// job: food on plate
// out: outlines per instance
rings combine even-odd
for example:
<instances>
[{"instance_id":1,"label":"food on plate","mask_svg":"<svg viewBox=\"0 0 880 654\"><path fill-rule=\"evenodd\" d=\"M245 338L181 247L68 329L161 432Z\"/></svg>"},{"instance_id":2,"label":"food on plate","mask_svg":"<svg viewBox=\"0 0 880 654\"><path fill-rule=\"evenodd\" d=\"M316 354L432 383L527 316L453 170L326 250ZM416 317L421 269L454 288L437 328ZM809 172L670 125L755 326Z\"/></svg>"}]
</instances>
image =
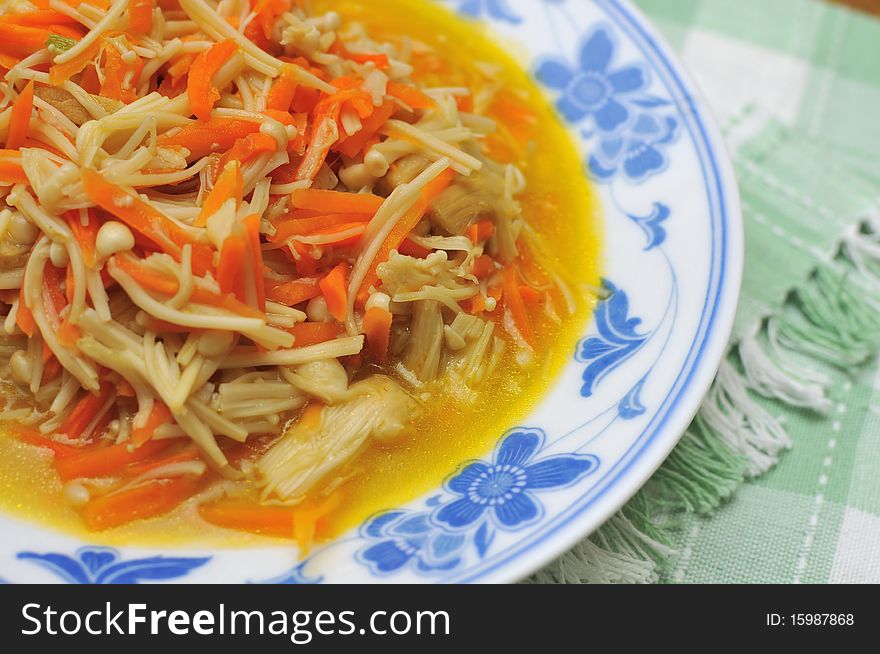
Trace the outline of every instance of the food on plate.
<instances>
[{"instance_id":1,"label":"food on plate","mask_svg":"<svg viewBox=\"0 0 880 654\"><path fill-rule=\"evenodd\" d=\"M418 3L302 2L291 0L14 0L0 14L0 306L4 307L0 352L7 437L0 477L4 489L32 487L21 478L39 479L88 530L99 533L182 512L186 523L297 540L303 548L332 532L334 519L352 509L388 464L436 455L438 462L488 442L448 443L522 398L556 367L558 346L571 346L569 327L585 317L596 280L597 242L576 157L538 92L471 26ZM485 61L452 53L454 35L462 35Z\"/></svg>"}]
</instances>

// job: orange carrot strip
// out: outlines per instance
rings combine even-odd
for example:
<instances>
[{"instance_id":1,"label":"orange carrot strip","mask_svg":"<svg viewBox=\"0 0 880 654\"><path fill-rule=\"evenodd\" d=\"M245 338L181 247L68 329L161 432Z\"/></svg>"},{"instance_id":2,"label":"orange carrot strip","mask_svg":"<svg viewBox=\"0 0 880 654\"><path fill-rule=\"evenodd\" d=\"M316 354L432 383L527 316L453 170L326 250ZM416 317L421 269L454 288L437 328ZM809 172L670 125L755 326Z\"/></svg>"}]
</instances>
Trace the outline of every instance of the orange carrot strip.
<instances>
[{"instance_id":1,"label":"orange carrot strip","mask_svg":"<svg viewBox=\"0 0 880 654\"><path fill-rule=\"evenodd\" d=\"M543 299L543 294L537 290L527 285L520 285L519 288L522 299L525 304L533 307L539 305Z\"/></svg>"},{"instance_id":2,"label":"orange carrot strip","mask_svg":"<svg viewBox=\"0 0 880 654\"><path fill-rule=\"evenodd\" d=\"M327 303L328 311L336 320L343 321L347 318L348 312L348 280L349 268L348 264L343 262L337 266L325 277L318 283Z\"/></svg>"},{"instance_id":3,"label":"orange carrot strip","mask_svg":"<svg viewBox=\"0 0 880 654\"><path fill-rule=\"evenodd\" d=\"M45 47L45 41L52 34L51 30L41 26L29 26L6 23L0 23L0 49L7 55L20 59L24 58Z\"/></svg>"},{"instance_id":4,"label":"orange carrot strip","mask_svg":"<svg viewBox=\"0 0 880 654\"><path fill-rule=\"evenodd\" d=\"M496 269L494 260L489 255L482 255L474 261L472 272L478 279L483 279L494 273Z\"/></svg>"},{"instance_id":5,"label":"orange carrot strip","mask_svg":"<svg viewBox=\"0 0 880 654\"><path fill-rule=\"evenodd\" d=\"M91 209L88 213L88 224L84 226L77 211L70 211L65 213L64 216L82 253L85 265L93 269L97 263L96 244L97 234L101 225Z\"/></svg>"},{"instance_id":6,"label":"orange carrot strip","mask_svg":"<svg viewBox=\"0 0 880 654\"><path fill-rule=\"evenodd\" d=\"M370 62L374 63L379 70L386 70L391 66L387 55L383 54L359 53L352 53L338 37L331 47L329 52L346 59L362 64Z\"/></svg>"},{"instance_id":7,"label":"orange carrot strip","mask_svg":"<svg viewBox=\"0 0 880 654\"><path fill-rule=\"evenodd\" d=\"M320 230L342 225L360 222L369 222L370 216L366 214L330 214L304 218L278 221L275 225L277 231L269 240L276 243L284 243L293 236L312 234Z\"/></svg>"},{"instance_id":8,"label":"orange carrot strip","mask_svg":"<svg viewBox=\"0 0 880 654\"><path fill-rule=\"evenodd\" d=\"M240 502L225 501L199 506L199 515L207 522L217 526L233 530L249 532L271 537L293 539L294 531L295 509L290 507L272 506L264 506Z\"/></svg>"},{"instance_id":9,"label":"orange carrot strip","mask_svg":"<svg viewBox=\"0 0 880 654\"><path fill-rule=\"evenodd\" d=\"M220 92L213 84L213 78L226 62L230 60L238 50L238 46L234 40L229 39L216 43L198 55L190 68L188 80L187 91L191 110L200 120L207 121L210 117L214 105L220 97Z\"/></svg>"},{"instance_id":10,"label":"orange carrot strip","mask_svg":"<svg viewBox=\"0 0 880 654\"><path fill-rule=\"evenodd\" d=\"M153 7L152 0L129 0L129 27L133 32L141 34L147 34L151 31L153 19Z\"/></svg>"},{"instance_id":11,"label":"orange carrot strip","mask_svg":"<svg viewBox=\"0 0 880 654\"><path fill-rule=\"evenodd\" d=\"M266 134L256 132L236 141L232 148L221 157L219 164L221 169L230 161L235 160L242 164L246 163L265 153L274 152L278 145L274 138Z\"/></svg>"},{"instance_id":12,"label":"orange carrot strip","mask_svg":"<svg viewBox=\"0 0 880 654\"><path fill-rule=\"evenodd\" d=\"M31 114L33 109L34 95L34 83L31 79L14 102L9 122L5 147L12 150L20 148L23 144L30 126Z\"/></svg>"},{"instance_id":13,"label":"orange carrot strip","mask_svg":"<svg viewBox=\"0 0 880 654\"><path fill-rule=\"evenodd\" d=\"M205 226L209 217L215 214L228 199L234 199L237 207L241 201L243 193L243 178L238 160L231 160L222 167L221 172L213 188L204 201L195 226Z\"/></svg>"},{"instance_id":14,"label":"orange carrot strip","mask_svg":"<svg viewBox=\"0 0 880 654\"><path fill-rule=\"evenodd\" d=\"M191 153L191 159L198 159L217 151L225 151L231 149L237 140L259 131L260 123L243 119L217 116L205 121L198 121L184 127L172 136L163 134L158 139L158 145L165 147L177 145L187 148Z\"/></svg>"},{"instance_id":15,"label":"orange carrot strip","mask_svg":"<svg viewBox=\"0 0 880 654\"><path fill-rule=\"evenodd\" d=\"M137 99L137 92L130 80L139 78L143 67L143 63L140 57L135 56L132 61L125 60L115 45L109 44L104 49L104 62L103 69L104 77L100 89L100 95L118 100L128 105Z\"/></svg>"},{"instance_id":16,"label":"orange carrot strip","mask_svg":"<svg viewBox=\"0 0 880 654\"><path fill-rule=\"evenodd\" d=\"M517 329L523 338L530 347L534 348L535 344L535 335L520 290L518 274L514 268L508 267L502 273L504 296L504 301L505 305L510 312Z\"/></svg>"},{"instance_id":17,"label":"orange carrot strip","mask_svg":"<svg viewBox=\"0 0 880 654\"><path fill-rule=\"evenodd\" d=\"M140 463L129 465L124 472L126 476L137 476L155 469L174 463L196 460L200 458L199 452L195 447L187 446L178 452L148 460Z\"/></svg>"},{"instance_id":18,"label":"orange carrot strip","mask_svg":"<svg viewBox=\"0 0 880 654\"><path fill-rule=\"evenodd\" d=\"M266 98L266 108L270 110L288 111L291 107L298 85L295 80L294 73L287 65L282 70L281 74L277 77L272 85Z\"/></svg>"},{"instance_id":19,"label":"orange carrot strip","mask_svg":"<svg viewBox=\"0 0 880 654\"><path fill-rule=\"evenodd\" d=\"M298 280L290 282L267 287L266 295L269 300L288 306L292 307L312 299L321 295L321 289L316 280Z\"/></svg>"},{"instance_id":20,"label":"orange carrot strip","mask_svg":"<svg viewBox=\"0 0 880 654\"><path fill-rule=\"evenodd\" d=\"M0 23L15 25L38 26L42 25L47 26L66 23L71 24L77 24L74 19L58 12L51 10L46 10L45 9L15 14L8 14L0 16Z\"/></svg>"},{"instance_id":21,"label":"orange carrot strip","mask_svg":"<svg viewBox=\"0 0 880 654\"><path fill-rule=\"evenodd\" d=\"M54 454L56 458L66 458L77 454L81 452L82 448L58 442L41 434L37 431L29 430L24 430L18 434L19 439L29 444L39 447L51 450Z\"/></svg>"},{"instance_id":22,"label":"orange carrot strip","mask_svg":"<svg viewBox=\"0 0 880 654\"><path fill-rule=\"evenodd\" d=\"M363 321L363 330L369 350L377 363L384 363L387 357L393 318L392 314L387 310L374 306L366 311Z\"/></svg>"},{"instance_id":23,"label":"orange carrot strip","mask_svg":"<svg viewBox=\"0 0 880 654\"><path fill-rule=\"evenodd\" d=\"M173 221L144 201L137 195L106 181L101 174L93 170L83 168L82 176L86 193L95 204L114 216L180 262L182 247L187 244L192 245L192 263L195 274L203 275L213 267L213 247L197 241Z\"/></svg>"},{"instance_id":24,"label":"orange carrot strip","mask_svg":"<svg viewBox=\"0 0 880 654\"><path fill-rule=\"evenodd\" d=\"M136 520L154 517L170 512L195 493L199 486L198 480L186 477L169 480L157 480L126 490L95 498L89 501L84 508L83 515L87 527L94 532L120 526Z\"/></svg>"},{"instance_id":25,"label":"orange carrot strip","mask_svg":"<svg viewBox=\"0 0 880 654\"><path fill-rule=\"evenodd\" d=\"M166 276L151 270L132 257L117 255L112 261L125 273L132 278L145 290L164 295L173 296L179 291L179 281L174 277ZM192 303L218 307L239 315L247 317L265 317L259 311L240 301L232 295L218 295L197 287L191 297ZM171 331L169 327L160 331ZM187 332L198 330L186 329Z\"/></svg>"},{"instance_id":26,"label":"orange carrot strip","mask_svg":"<svg viewBox=\"0 0 880 654\"><path fill-rule=\"evenodd\" d=\"M100 409L104 405L114 392L112 387L108 384L102 382L99 394L88 394L80 400L59 428L59 433L66 434L69 439L78 439L84 430L95 417Z\"/></svg>"},{"instance_id":27,"label":"orange carrot strip","mask_svg":"<svg viewBox=\"0 0 880 654\"><path fill-rule=\"evenodd\" d=\"M29 337L33 337L36 330L36 323L32 312L25 304L23 285L19 295L19 302L16 320L16 324L23 333Z\"/></svg>"},{"instance_id":28,"label":"orange carrot strip","mask_svg":"<svg viewBox=\"0 0 880 654\"><path fill-rule=\"evenodd\" d=\"M330 214L343 213L375 215L384 202L383 198L370 194L359 194L329 190L309 189L301 189L293 192L291 196L291 206L296 209L302 209L323 212Z\"/></svg>"},{"instance_id":29,"label":"orange carrot strip","mask_svg":"<svg viewBox=\"0 0 880 654\"><path fill-rule=\"evenodd\" d=\"M416 88L397 82L389 81L387 88L388 95L397 98L410 107L417 110L428 110L436 107L436 102L428 96Z\"/></svg>"},{"instance_id":30,"label":"orange carrot strip","mask_svg":"<svg viewBox=\"0 0 880 654\"><path fill-rule=\"evenodd\" d=\"M361 306L365 303L369 296L369 288L378 283L377 267L388 260L392 251L399 247L419 222L435 198L450 185L455 176L455 171L448 169L423 188L418 201L399 221L383 243L368 272L358 292L357 299Z\"/></svg>"},{"instance_id":31,"label":"orange carrot strip","mask_svg":"<svg viewBox=\"0 0 880 654\"><path fill-rule=\"evenodd\" d=\"M225 240L222 247L218 269L218 281L221 293L233 295L242 302L246 302L246 298L243 275L249 247L246 241L241 235L233 234Z\"/></svg>"},{"instance_id":32,"label":"orange carrot strip","mask_svg":"<svg viewBox=\"0 0 880 654\"><path fill-rule=\"evenodd\" d=\"M56 86L61 84L82 71L97 57L103 47L103 39L98 39L87 46L85 50L70 60L60 64L54 64L49 71L49 78L52 85ZM115 33L107 33L105 37L113 35Z\"/></svg>"},{"instance_id":33,"label":"orange carrot strip","mask_svg":"<svg viewBox=\"0 0 880 654\"><path fill-rule=\"evenodd\" d=\"M243 221L246 232L249 258L248 275L253 287L257 308L264 312L266 308L266 292L263 271L264 270L262 248L260 232L261 222L260 215L252 214Z\"/></svg>"},{"instance_id":34,"label":"orange carrot strip","mask_svg":"<svg viewBox=\"0 0 880 654\"><path fill-rule=\"evenodd\" d=\"M354 157L364 149L370 139L376 135L381 127L385 124L395 111L398 106L392 100L386 100L381 107L377 108L373 114L362 122L362 129L335 146L334 149L349 157Z\"/></svg>"},{"instance_id":35,"label":"orange carrot strip","mask_svg":"<svg viewBox=\"0 0 880 654\"><path fill-rule=\"evenodd\" d=\"M81 336L81 331L79 327L69 322L68 320L64 320L61 324L57 332L58 341L62 346L69 347L73 347L77 342Z\"/></svg>"},{"instance_id":36,"label":"orange carrot strip","mask_svg":"<svg viewBox=\"0 0 880 654\"><path fill-rule=\"evenodd\" d=\"M172 421L172 415L169 409L162 401L155 400L151 411L144 425L133 429L131 437L131 441L137 448L151 439L155 430L159 427Z\"/></svg>"},{"instance_id":37,"label":"orange carrot strip","mask_svg":"<svg viewBox=\"0 0 880 654\"><path fill-rule=\"evenodd\" d=\"M339 137L339 130L334 117L330 116L325 116L313 126L312 134L304 156L297 170L297 180L314 180L321 168L331 148L337 141Z\"/></svg>"},{"instance_id":38,"label":"orange carrot strip","mask_svg":"<svg viewBox=\"0 0 880 654\"><path fill-rule=\"evenodd\" d=\"M299 323L288 331L294 335L295 347L306 347L311 345L315 345L333 340L337 338L343 334L344 330L341 324L333 322L329 323L325 323L306 322L304 323Z\"/></svg>"},{"instance_id":39,"label":"orange carrot strip","mask_svg":"<svg viewBox=\"0 0 880 654\"><path fill-rule=\"evenodd\" d=\"M434 251L415 242L410 238L406 238L398 248L398 252L403 255L423 259L430 255Z\"/></svg>"},{"instance_id":40,"label":"orange carrot strip","mask_svg":"<svg viewBox=\"0 0 880 654\"><path fill-rule=\"evenodd\" d=\"M488 220L483 220L472 224L467 230L467 235L472 242L478 244L488 240L495 234L495 227L494 223Z\"/></svg>"},{"instance_id":41,"label":"orange carrot strip","mask_svg":"<svg viewBox=\"0 0 880 654\"><path fill-rule=\"evenodd\" d=\"M5 158L0 160L0 182L16 184L17 183L28 184L29 181L21 164L20 161Z\"/></svg>"},{"instance_id":42,"label":"orange carrot strip","mask_svg":"<svg viewBox=\"0 0 880 654\"><path fill-rule=\"evenodd\" d=\"M137 448L126 442L114 445L89 448L76 455L57 462L56 467L63 482L78 478L94 478L119 474L125 466L149 458L170 446L172 442L167 441L150 441Z\"/></svg>"},{"instance_id":43,"label":"orange carrot strip","mask_svg":"<svg viewBox=\"0 0 880 654\"><path fill-rule=\"evenodd\" d=\"M295 508L294 527L294 537L299 547L299 555L305 556L313 543L326 529L328 516L342 504L343 496L341 491L337 490L331 496L318 500L308 500Z\"/></svg>"}]
</instances>

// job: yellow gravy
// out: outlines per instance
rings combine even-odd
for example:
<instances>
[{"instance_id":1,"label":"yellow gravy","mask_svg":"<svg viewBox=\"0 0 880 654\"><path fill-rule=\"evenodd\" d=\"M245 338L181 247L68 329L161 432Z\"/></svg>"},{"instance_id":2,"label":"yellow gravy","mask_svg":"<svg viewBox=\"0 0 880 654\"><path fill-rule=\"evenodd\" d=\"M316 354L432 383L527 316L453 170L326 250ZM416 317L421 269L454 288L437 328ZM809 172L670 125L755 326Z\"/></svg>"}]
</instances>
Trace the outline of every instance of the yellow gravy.
<instances>
[{"instance_id":1,"label":"yellow gravy","mask_svg":"<svg viewBox=\"0 0 880 654\"><path fill-rule=\"evenodd\" d=\"M601 243L596 201L582 173L582 158L545 97L516 62L480 25L455 16L429 0L311 0L310 7L317 11L335 10L346 20L359 21L375 39L401 42L401 34L411 38L417 51L420 43L432 46L440 56L417 58L419 81L430 86L470 86L490 79L500 84L503 101L489 111L495 118L509 122L512 135L525 132L534 145L511 151L500 143L497 156L519 163L529 183L521 199L526 218L546 243L544 265L561 273L575 296L576 312L561 325L544 319L536 322L540 348L534 365L525 371L514 363L512 347L475 404L462 405L438 397L394 445L372 446L347 468L351 479L344 486L345 505L333 519L334 531L340 532L357 525L373 513L405 503L434 488L464 460L485 456L505 430L521 421L538 402L568 359L594 305L589 289L598 285ZM19 442L7 432L0 430L0 511L82 536L94 543L141 545L181 545L197 542L201 545L243 547L272 541L263 537L216 528L199 520L192 506L185 505L167 516L138 522L101 533L86 532L76 511L65 502L49 453ZM523 107L528 109L524 128L521 118Z\"/></svg>"}]
</instances>

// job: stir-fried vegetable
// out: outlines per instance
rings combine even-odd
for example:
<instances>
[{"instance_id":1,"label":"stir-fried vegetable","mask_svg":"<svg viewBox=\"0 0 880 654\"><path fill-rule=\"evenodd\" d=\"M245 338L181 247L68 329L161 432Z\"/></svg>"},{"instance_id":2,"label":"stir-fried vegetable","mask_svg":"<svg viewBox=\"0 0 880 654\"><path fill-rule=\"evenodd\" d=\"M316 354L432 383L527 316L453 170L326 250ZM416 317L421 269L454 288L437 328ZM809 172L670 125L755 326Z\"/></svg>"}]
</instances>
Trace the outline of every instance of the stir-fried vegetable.
<instances>
[{"instance_id":1,"label":"stir-fried vegetable","mask_svg":"<svg viewBox=\"0 0 880 654\"><path fill-rule=\"evenodd\" d=\"M470 88L438 86L428 47L382 42L330 15L316 18L292 0L94 0L90 2L13 3L0 18L0 200L0 291L6 333L17 345L0 350L0 365L34 405L34 417L21 439L51 452L57 473L90 529L101 530L168 513L195 497L200 518L216 526L295 540L303 551L324 534L342 500L343 469L372 442L393 439L407 428L425 398L480 385L494 372L506 348L527 355L542 344L541 322L565 312L555 281L535 256L518 197L526 188L520 169L492 158L492 152L524 152L535 124L529 110L487 74Z\"/></svg>"}]
</instances>

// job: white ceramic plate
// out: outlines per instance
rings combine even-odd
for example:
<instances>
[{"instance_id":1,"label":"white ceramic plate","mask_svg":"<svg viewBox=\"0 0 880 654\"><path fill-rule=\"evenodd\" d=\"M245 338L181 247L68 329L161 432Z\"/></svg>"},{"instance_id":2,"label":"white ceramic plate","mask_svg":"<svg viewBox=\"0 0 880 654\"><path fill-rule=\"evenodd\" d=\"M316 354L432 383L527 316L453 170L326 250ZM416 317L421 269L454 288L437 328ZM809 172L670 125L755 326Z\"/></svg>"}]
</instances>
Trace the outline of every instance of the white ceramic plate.
<instances>
[{"instance_id":1,"label":"white ceramic plate","mask_svg":"<svg viewBox=\"0 0 880 654\"><path fill-rule=\"evenodd\" d=\"M0 518L0 577L10 582L134 583L144 581L317 583L322 582L510 582L524 577L593 531L638 490L671 451L695 413L723 355L735 312L742 273L742 227L736 184L723 142L702 100L670 50L644 18L624 0L445 0L448 6L485 22L528 55L530 68L551 96L586 153L585 172L593 178L602 201L606 235L605 281L612 296L601 305L571 361L547 398L520 426L513 427L482 460L463 462L440 488L406 505L375 516L358 529L298 562L290 547L253 550L168 550L94 547L70 537L7 518Z\"/></svg>"}]
</instances>

